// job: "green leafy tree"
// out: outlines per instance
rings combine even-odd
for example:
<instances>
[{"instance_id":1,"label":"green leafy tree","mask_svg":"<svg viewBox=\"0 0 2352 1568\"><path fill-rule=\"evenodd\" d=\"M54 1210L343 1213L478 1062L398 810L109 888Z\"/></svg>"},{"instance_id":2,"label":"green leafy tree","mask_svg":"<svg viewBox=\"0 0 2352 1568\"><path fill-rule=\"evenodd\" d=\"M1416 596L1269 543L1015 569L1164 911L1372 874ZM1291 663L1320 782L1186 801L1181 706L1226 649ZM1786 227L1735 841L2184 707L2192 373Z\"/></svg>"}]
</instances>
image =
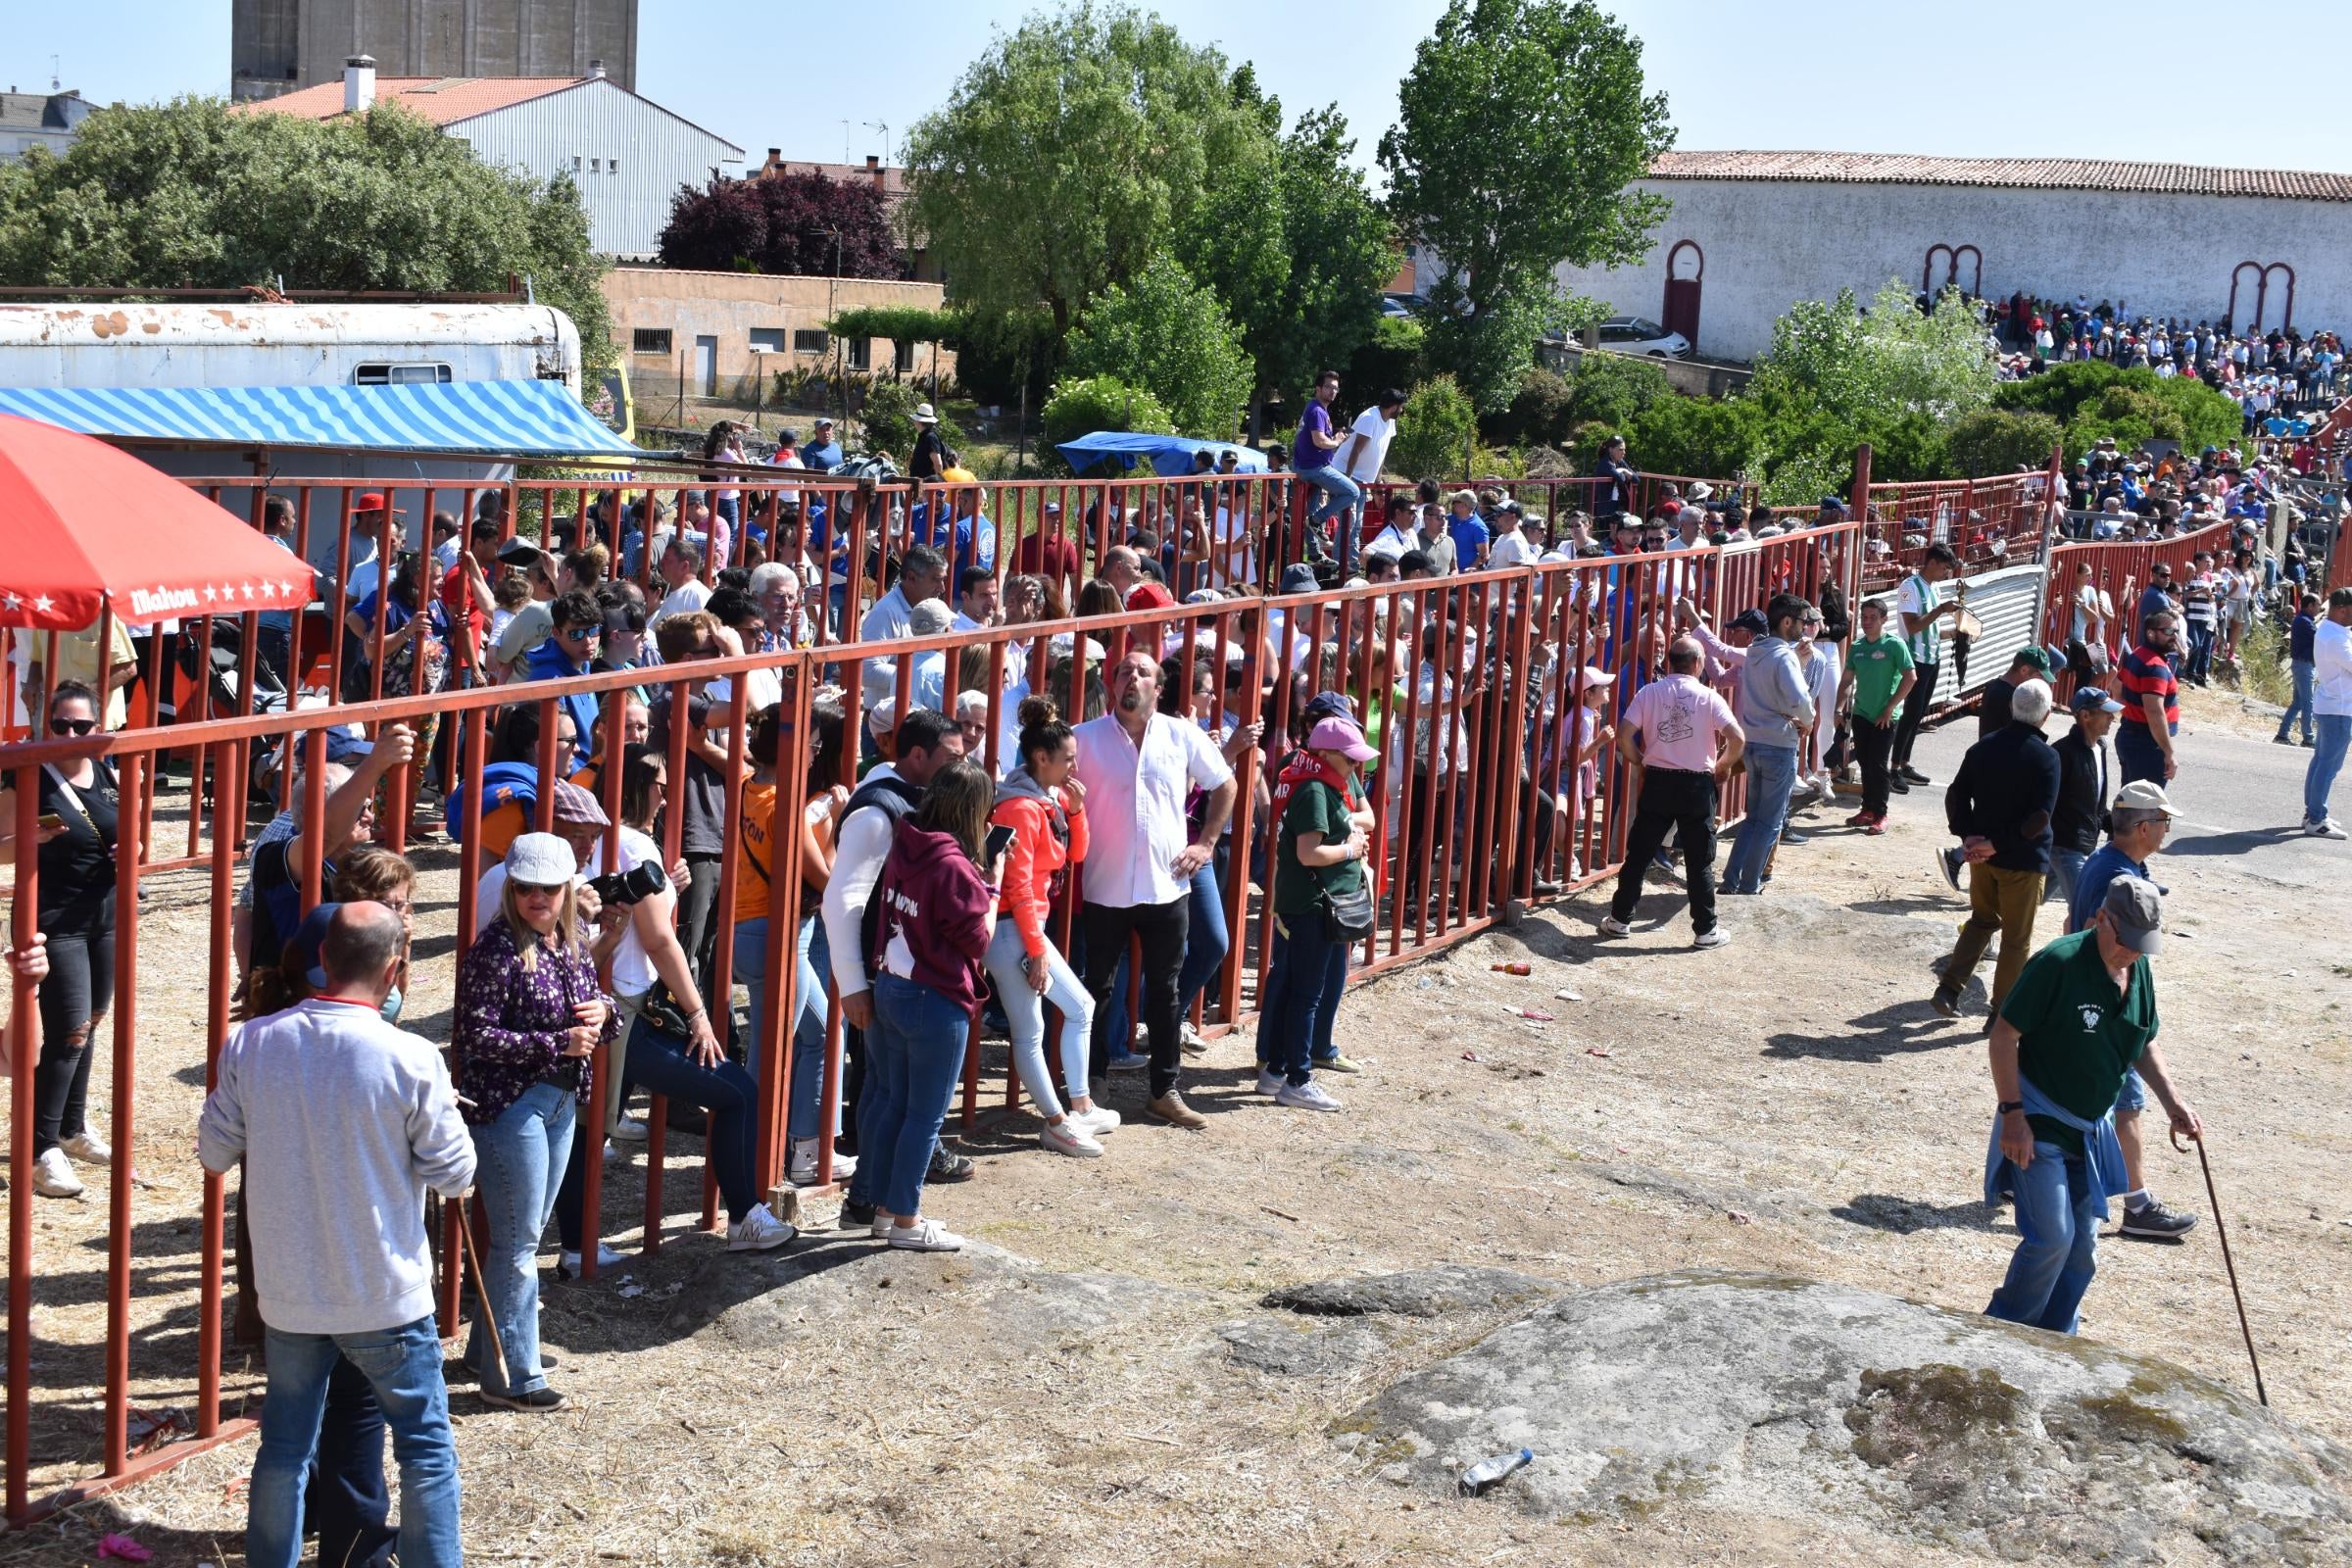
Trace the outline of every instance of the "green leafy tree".
<instances>
[{"instance_id":1,"label":"green leafy tree","mask_svg":"<svg viewBox=\"0 0 2352 1568\"><path fill-rule=\"evenodd\" d=\"M1135 388L1113 376L1102 375L1060 381L1053 388L1041 411L1041 424L1050 447L1101 430L1118 430L1162 434L1173 433L1173 424L1165 408L1147 390Z\"/></svg>"},{"instance_id":2,"label":"green leafy tree","mask_svg":"<svg viewBox=\"0 0 2352 1568\"><path fill-rule=\"evenodd\" d=\"M1417 479L1462 473L1466 462L1472 461L1477 433L1476 410L1471 400L1452 376L1440 374L1413 387L1397 420L1397 430L1387 458L1387 470Z\"/></svg>"},{"instance_id":3,"label":"green leafy tree","mask_svg":"<svg viewBox=\"0 0 2352 1568\"><path fill-rule=\"evenodd\" d=\"M1582 324L1597 308L1562 300L1555 279L1558 265L1614 266L1640 261L1670 203L1633 187L1674 140L1663 94L1644 94L1639 40L1587 0L1452 0L1399 88L1399 122L1382 137L1378 159L1390 177L1390 209L1404 232L1435 250L1445 270L1430 298L1432 360L1455 371L1482 410L1507 406L1542 331Z\"/></svg>"},{"instance_id":4,"label":"green leafy tree","mask_svg":"<svg viewBox=\"0 0 2352 1568\"><path fill-rule=\"evenodd\" d=\"M2120 432L2098 429L2096 407L2081 428L2083 438L2079 445L2075 422L2086 406L2096 406L2111 390L2124 389L2156 400L2178 422L2178 435L2171 432L2171 419L2164 433L2194 449L2225 444L2239 434L2242 427L2239 407L2202 381L2189 377L2158 377L2151 368L2120 368L2104 362L2088 361L2056 365L2038 374L1997 387L1993 401L1999 409L2045 414L2068 426L2067 447L2070 458L2081 456L2099 434ZM2143 407L2139 419L2148 429L2131 438L2135 442L2157 433L2159 418L2153 407ZM2127 416L2132 404L2119 404L2119 417Z\"/></svg>"},{"instance_id":5,"label":"green leafy tree","mask_svg":"<svg viewBox=\"0 0 2352 1568\"><path fill-rule=\"evenodd\" d=\"M1969 477L1986 477L2016 472L2021 466L2038 469L2047 465L2053 449L2060 445L2065 431L2059 421L2049 415L1989 408L1961 416L1945 433L1945 450L1958 474Z\"/></svg>"},{"instance_id":6,"label":"green leafy tree","mask_svg":"<svg viewBox=\"0 0 2352 1568\"><path fill-rule=\"evenodd\" d=\"M1898 281L1888 280L1864 313L1851 289L1840 291L1835 302L1800 302L1775 322L1771 349L1757 363L1752 392L1769 400L1815 407L1856 428L1867 427L1892 415L1918 414L1942 422L1989 405L1996 382L1993 350L1974 312L1956 290L1946 290L1928 313L1919 312L1911 292Z\"/></svg>"},{"instance_id":7,"label":"green leafy tree","mask_svg":"<svg viewBox=\"0 0 2352 1568\"><path fill-rule=\"evenodd\" d=\"M1760 474L1767 442L1764 427L1766 416L1761 403L1748 399L1712 400L1668 394L1646 403L1620 425L1596 422L1588 426L1576 454L1587 466L1597 455L1598 443L1611 432L1621 432L1627 437L1629 461L1649 471L1706 477L1734 478Z\"/></svg>"},{"instance_id":8,"label":"green leafy tree","mask_svg":"<svg viewBox=\"0 0 2352 1568\"><path fill-rule=\"evenodd\" d=\"M1196 281L1174 259L1163 254L1150 261L1129 285L1113 285L1087 309L1067 346L1066 368L1078 376L1110 375L1152 393L1185 434L1229 438L1255 380L1251 362L1215 293Z\"/></svg>"},{"instance_id":9,"label":"green leafy tree","mask_svg":"<svg viewBox=\"0 0 2352 1568\"><path fill-rule=\"evenodd\" d=\"M1342 365L1344 388L1376 392L1385 388L1409 387L1425 377L1425 329L1419 320L1405 317L1379 317L1369 338Z\"/></svg>"},{"instance_id":10,"label":"green leafy tree","mask_svg":"<svg viewBox=\"0 0 2352 1568\"><path fill-rule=\"evenodd\" d=\"M1000 34L957 82L945 105L916 123L906 138L909 230L922 233L959 297L989 315L1045 305L1058 341L1102 291L1133 278L1172 233L1189 232L1207 195L1221 181L1261 177L1271 159L1271 136L1263 119L1236 99L1226 62L1216 50L1192 47L1165 22L1123 6L1084 3L1054 15L1030 17L1011 34ZM1225 211L1272 230L1271 208L1230 204Z\"/></svg>"},{"instance_id":11,"label":"green leafy tree","mask_svg":"<svg viewBox=\"0 0 2352 1568\"><path fill-rule=\"evenodd\" d=\"M865 385L858 414L867 452L892 454L903 462L911 452L919 430L913 416L916 406L925 399L922 391L913 383L894 378L875 378ZM965 434L952 421L942 416L937 427L941 441L954 452L965 446Z\"/></svg>"},{"instance_id":12,"label":"green leafy tree","mask_svg":"<svg viewBox=\"0 0 2352 1568\"><path fill-rule=\"evenodd\" d=\"M614 362L609 318L578 194L566 174L545 183L484 163L462 141L394 105L319 122L269 112L230 113L221 101L185 97L168 104L105 110L88 117L64 158L36 154L0 170L0 277L26 284L232 289L283 280L287 292L364 290L483 292L505 289L510 273L529 276L538 299L565 312L579 330L589 385Z\"/></svg>"}]
</instances>

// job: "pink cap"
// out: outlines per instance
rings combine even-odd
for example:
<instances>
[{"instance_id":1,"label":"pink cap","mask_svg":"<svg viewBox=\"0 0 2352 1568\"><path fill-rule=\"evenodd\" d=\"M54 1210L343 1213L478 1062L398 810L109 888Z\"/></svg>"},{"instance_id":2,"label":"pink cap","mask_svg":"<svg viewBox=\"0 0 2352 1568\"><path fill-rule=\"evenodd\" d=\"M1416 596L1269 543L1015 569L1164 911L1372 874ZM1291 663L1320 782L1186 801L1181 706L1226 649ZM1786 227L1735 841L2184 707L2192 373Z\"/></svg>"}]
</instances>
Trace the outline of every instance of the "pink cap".
<instances>
[{"instance_id":1,"label":"pink cap","mask_svg":"<svg viewBox=\"0 0 2352 1568\"><path fill-rule=\"evenodd\" d=\"M1344 717L1332 716L1320 720L1309 734L1304 745L1311 751L1337 751L1358 763L1374 760L1379 754L1365 741L1362 731L1353 721Z\"/></svg>"}]
</instances>

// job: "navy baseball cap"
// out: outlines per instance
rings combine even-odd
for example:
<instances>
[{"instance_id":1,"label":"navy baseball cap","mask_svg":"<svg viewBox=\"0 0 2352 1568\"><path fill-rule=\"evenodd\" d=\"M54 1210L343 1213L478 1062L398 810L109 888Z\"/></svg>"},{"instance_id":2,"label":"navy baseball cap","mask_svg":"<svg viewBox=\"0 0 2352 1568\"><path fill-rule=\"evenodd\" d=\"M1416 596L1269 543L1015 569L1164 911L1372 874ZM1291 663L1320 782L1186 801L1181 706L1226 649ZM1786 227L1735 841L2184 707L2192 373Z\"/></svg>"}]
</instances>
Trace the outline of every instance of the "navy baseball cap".
<instances>
[{"instance_id":1,"label":"navy baseball cap","mask_svg":"<svg viewBox=\"0 0 2352 1568\"><path fill-rule=\"evenodd\" d=\"M1768 635L1770 628L1762 611L1751 608L1741 612L1731 620L1729 629L1738 630L1744 629L1758 636Z\"/></svg>"},{"instance_id":2,"label":"navy baseball cap","mask_svg":"<svg viewBox=\"0 0 2352 1568\"><path fill-rule=\"evenodd\" d=\"M338 903L320 903L307 911L295 933L284 943L284 956L291 959L314 991L322 991L328 983L321 962L321 950L332 918L342 906Z\"/></svg>"}]
</instances>

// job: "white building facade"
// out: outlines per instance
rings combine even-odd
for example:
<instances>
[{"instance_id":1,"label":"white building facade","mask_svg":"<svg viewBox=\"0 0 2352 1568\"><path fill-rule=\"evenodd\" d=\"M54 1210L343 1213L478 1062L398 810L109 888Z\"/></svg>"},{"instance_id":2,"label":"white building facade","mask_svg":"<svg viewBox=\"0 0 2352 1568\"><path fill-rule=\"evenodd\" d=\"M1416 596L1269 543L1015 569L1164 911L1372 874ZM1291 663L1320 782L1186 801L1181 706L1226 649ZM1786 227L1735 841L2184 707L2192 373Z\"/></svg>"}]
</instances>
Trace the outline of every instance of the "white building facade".
<instances>
[{"instance_id":1,"label":"white building facade","mask_svg":"<svg viewBox=\"0 0 2352 1568\"><path fill-rule=\"evenodd\" d=\"M1565 289L1608 304L1608 314L1651 317L1691 339L1704 359L1750 360L1769 348L1773 321L1800 300L1828 300L1848 286L1866 299L1891 278L1916 291L1955 284L1973 294L2116 302L2134 316L2180 317L2246 327L2352 330L2352 175L2066 160L1960 159L1867 154L1691 152L1665 155L1639 187L1673 202L1642 264L1618 270L1559 268Z\"/></svg>"}]
</instances>

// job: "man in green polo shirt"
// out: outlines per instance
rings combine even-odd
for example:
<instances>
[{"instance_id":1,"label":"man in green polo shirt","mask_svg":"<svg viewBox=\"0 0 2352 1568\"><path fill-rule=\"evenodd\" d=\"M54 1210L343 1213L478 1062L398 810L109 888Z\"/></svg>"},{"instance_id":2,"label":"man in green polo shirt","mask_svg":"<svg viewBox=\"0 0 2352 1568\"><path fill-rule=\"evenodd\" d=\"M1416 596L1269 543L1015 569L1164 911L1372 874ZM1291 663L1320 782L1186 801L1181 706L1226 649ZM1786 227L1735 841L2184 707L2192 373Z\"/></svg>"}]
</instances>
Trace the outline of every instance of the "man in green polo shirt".
<instances>
[{"instance_id":1,"label":"man in green polo shirt","mask_svg":"<svg viewBox=\"0 0 2352 1568\"><path fill-rule=\"evenodd\" d=\"M1888 629L1886 607L1883 601L1865 601L1859 609L1860 631L1850 645L1839 703L1850 711L1853 742L1862 776L1862 809L1847 823L1873 835L1885 833L1890 787L1907 792L1909 784L1890 778L1889 765L1900 710L1919 676L1908 641Z\"/></svg>"},{"instance_id":2,"label":"man in green polo shirt","mask_svg":"<svg viewBox=\"0 0 2352 1568\"><path fill-rule=\"evenodd\" d=\"M2108 1216L2106 1199L2130 1188L2113 1125L2113 1105L2127 1070L2135 1068L2163 1103L2175 1132L2199 1139L2202 1121L2177 1092L2157 1047L2158 1016L2148 958L2160 949L2161 897L2151 881L2123 877L2112 884L2090 927L2049 944L2031 958L2004 1000L1988 1051L1998 1105L1984 1175L1987 1203L2006 1186L2015 1192L2020 1241L2005 1279L1985 1310L1988 1316L2062 1333L2076 1332L2080 1301L2094 1274L2097 1232Z\"/></svg>"}]
</instances>

